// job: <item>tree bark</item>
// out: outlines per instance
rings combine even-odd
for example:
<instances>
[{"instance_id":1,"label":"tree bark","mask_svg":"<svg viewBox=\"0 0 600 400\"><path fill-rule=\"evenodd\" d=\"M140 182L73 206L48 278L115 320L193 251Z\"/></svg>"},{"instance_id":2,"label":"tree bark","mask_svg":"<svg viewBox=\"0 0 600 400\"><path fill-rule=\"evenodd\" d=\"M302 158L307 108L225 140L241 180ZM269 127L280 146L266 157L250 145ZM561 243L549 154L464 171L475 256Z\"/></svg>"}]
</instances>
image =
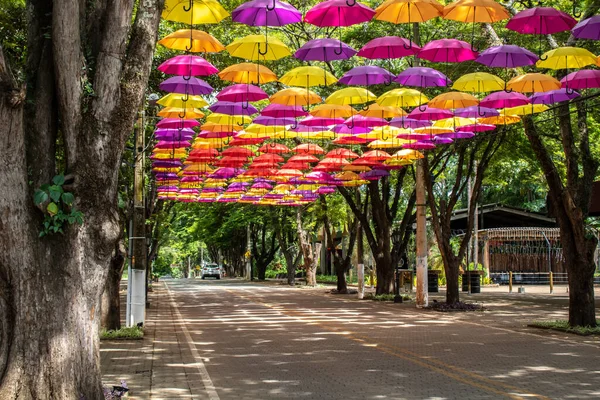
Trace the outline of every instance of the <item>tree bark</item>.
<instances>
[{"instance_id":1,"label":"tree bark","mask_svg":"<svg viewBox=\"0 0 600 400\"><path fill-rule=\"evenodd\" d=\"M306 274L306 282L307 286L316 286L316 272L318 260L318 255L321 248L321 244L315 244L310 242L307 233L303 228L302 211L299 207L296 214L298 237L300 244Z\"/></svg>"},{"instance_id":2,"label":"tree bark","mask_svg":"<svg viewBox=\"0 0 600 400\"><path fill-rule=\"evenodd\" d=\"M104 289L102 296L101 313L101 327L108 330L116 330L121 328L120 290L120 286L125 260L125 247L123 241L120 239L115 247L114 253L111 259Z\"/></svg>"}]
</instances>

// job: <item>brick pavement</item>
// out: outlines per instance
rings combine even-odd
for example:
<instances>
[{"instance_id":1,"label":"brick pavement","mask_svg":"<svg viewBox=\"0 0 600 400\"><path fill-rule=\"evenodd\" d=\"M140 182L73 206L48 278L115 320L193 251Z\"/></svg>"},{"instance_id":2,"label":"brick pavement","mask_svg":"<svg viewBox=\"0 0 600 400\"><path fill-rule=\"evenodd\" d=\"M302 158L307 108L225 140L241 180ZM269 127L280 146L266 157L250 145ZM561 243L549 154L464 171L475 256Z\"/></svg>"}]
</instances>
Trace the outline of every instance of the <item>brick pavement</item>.
<instances>
[{"instance_id":1,"label":"brick pavement","mask_svg":"<svg viewBox=\"0 0 600 400\"><path fill-rule=\"evenodd\" d=\"M526 328L525 324L533 319L565 317L566 294L545 295L487 294L464 296L471 299L483 300L490 312L447 314L416 310L412 304L390 304L355 300L353 296L335 296L326 294L324 289L304 289L243 283L239 281L182 281L169 281L173 304L167 291L159 286L153 296L145 339L140 342L102 342L103 380L114 382L123 377L129 381L134 398L253 399L279 398L410 399L464 398L481 399L504 398L600 398L600 340ZM133 372L146 370L148 364L152 374Z\"/></svg>"}]
</instances>

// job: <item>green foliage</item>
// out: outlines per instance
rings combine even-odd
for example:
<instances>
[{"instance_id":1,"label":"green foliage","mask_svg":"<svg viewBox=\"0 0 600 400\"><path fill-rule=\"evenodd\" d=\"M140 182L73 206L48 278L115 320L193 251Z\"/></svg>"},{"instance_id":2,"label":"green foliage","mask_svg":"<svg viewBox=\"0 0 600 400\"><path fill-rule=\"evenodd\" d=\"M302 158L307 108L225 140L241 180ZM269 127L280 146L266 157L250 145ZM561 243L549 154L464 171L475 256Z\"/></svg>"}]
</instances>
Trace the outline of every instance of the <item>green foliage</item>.
<instances>
[{"instance_id":1,"label":"green foliage","mask_svg":"<svg viewBox=\"0 0 600 400\"><path fill-rule=\"evenodd\" d=\"M135 326L131 327L126 327L116 330L107 330L103 329L100 333L100 339L103 340L127 340L125 339L134 340L138 340L143 339L144 333L143 328Z\"/></svg>"},{"instance_id":2,"label":"green foliage","mask_svg":"<svg viewBox=\"0 0 600 400\"><path fill-rule=\"evenodd\" d=\"M395 295L393 294L383 294L377 295L373 293L367 293L364 297L365 300L382 301L394 301ZM414 298L411 296L406 294L402 294L401 297L404 302L409 301L414 301Z\"/></svg>"},{"instance_id":3,"label":"green foliage","mask_svg":"<svg viewBox=\"0 0 600 400\"><path fill-rule=\"evenodd\" d=\"M585 336L590 335L600 335L600 320L596 321L597 325L596 327L586 326L585 327L579 326L571 327L567 320L555 320L553 321L535 321L527 326L542 328L561 331L563 332L572 333Z\"/></svg>"},{"instance_id":4,"label":"green foliage","mask_svg":"<svg viewBox=\"0 0 600 400\"><path fill-rule=\"evenodd\" d=\"M83 213L77 210L73 205L75 199L73 194L64 190L63 186L65 182L65 176L61 174L55 176L52 180L52 184L44 184L34 192L34 203L44 209L44 216L43 227L39 235L41 237L57 233L64 233L64 225L67 224L71 225L76 223L83 224Z\"/></svg>"}]
</instances>

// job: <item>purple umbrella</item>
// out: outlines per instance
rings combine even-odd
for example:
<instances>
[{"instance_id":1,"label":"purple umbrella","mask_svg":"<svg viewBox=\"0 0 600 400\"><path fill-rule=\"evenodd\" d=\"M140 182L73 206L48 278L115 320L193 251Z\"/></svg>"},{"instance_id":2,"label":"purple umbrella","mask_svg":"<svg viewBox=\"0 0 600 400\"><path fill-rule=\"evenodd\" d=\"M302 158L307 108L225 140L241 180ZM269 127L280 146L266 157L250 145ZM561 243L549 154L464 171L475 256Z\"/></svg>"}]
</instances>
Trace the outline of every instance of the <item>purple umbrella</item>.
<instances>
[{"instance_id":1,"label":"purple umbrella","mask_svg":"<svg viewBox=\"0 0 600 400\"><path fill-rule=\"evenodd\" d=\"M345 73L339 80L339 83L347 85L368 86L376 84L381 84L390 85L395 76L385 69L377 66L359 66L353 68Z\"/></svg>"},{"instance_id":2,"label":"purple umbrella","mask_svg":"<svg viewBox=\"0 0 600 400\"><path fill-rule=\"evenodd\" d=\"M152 164L153 167L162 168L172 168L179 167L183 166L182 162L178 160L173 160L169 161L165 160L160 160L162 161L153 161Z\"/></svg>"},{"instance_id":3,"label":"purple umbrella","mask_svg":"<svg viewBox=\"0 0 600 400\"><path fill-rule=\"evenodd\" d=\"M303 61L321 61L326 62L336 60L341 60L350 58L358 52L346 44L337 39L329 38L325 38L323 39L314 39L307 42L295 52L294 57Z\"/></svg>"},{"instance_id":4,"label":"purple umbrella","mask_svg":"<svg viewBox=\"0 0 600 400\"><path fill-rule=\"evenodd\" d=\"M276 0L253 0L242 4L232 11L232 21L251 26L281 26L301 22L302 18L302 14L296 8L289 4Z\"/></svg>"},{"instance_id":5,"label":"purple umbrella","mask_svg":"<svg viewBox=\"0 0 600 400\"><path fill-rule=\"evenodd\" d=\"M223 88L217 96L216 95L217 99L222 101L241 102L258 101L269 98L268 94L263 91L260 87L254 85L248 84L236 84Z\"/></svg>"},{"instance_id":6,"label":"purple umbrella","mask_svg":"<svg viewBox=\"0 0 600 400\"><path fill-rule=\"evenodd\" d=\"M427 150L435 148L435 144L433 142L429 141L416 141L418 142L411 143L407 143L402 145L403 148L411 149L416 150Z\"/></svg>"},{"instance_id":7,"label":"purple umbrella","mask_svg":"<svg viewBox=\"0 0 600 400\"><path fill-rule=\"evenodd\" d=\"M181 76L174 76L160 83L159 89L167 92L194 95L206 95L211 93L214 89L206 82L201 79L193 77L188 78Z\"/></svg>"},{"instance_id":8,"label":"purple umbrella","mask_svg":"<svg viewBox=\"0 0 600 400\"><path fill-rule=\"evenodd\" d=\"M339 134L354 134L352 135L367 133L371 131L371 128L367 127L355 126L351 128L347 125L343 123L332 128L332 131Z\"/></svg>"},{"instance_id":9,"label":"purple umbrella","mask_svg":"<svg viewBox=\"0 0 600 400\"><path fill-rule=\"evenodd\" d=\"M574 26L572 30L572 33L575 38L580 39L600 40L600 15L595 15L585 20L581 21Z\"/></svg>"},{"instance_id":10,"label":"purple umbrella","mask_svg":"<svg viewBox=\"0 0 600 400\"><path fill-rule=\"evenodd\" d=\"M188 141L181 141L173 142L163 141L159 141L155 146L155 148L164 149L187 147L191 146L191 143Z\"/></svg>"},{"instance_id":11,"label":"purple umbrella","mask_svg":"<svg viewBox=\"0 0 600 400\"><path fill-rule=\"evenodd\" d=\"M389 125L388 121L382 118L372 117L368 117L358 114L347 119L343 122L350 128L359 127L365 127L370 128L384 126Z\"/></svg>"},{"instance_id":12,"label":"purple umbrella","mask_svg":"<svg viewBox=\"0 0 600 400\"><path fill-rule=\"evenodd\" d=\"M207 176L210 178L219 179L227 179L232 178L246 171L243 169L226 167L222 167L218 168L215 172Z\"/></svg>"},{"instance_id":13,"label":"purple umbrella","mask_svg":"<svg viewBox=\"0 0 600 400\"><path fill-rule=\"evenodd\" d=\"M262 115L257 117L252 121L253 123L268 126L278 126L293 125L297 122L294 118L288 117L271 117Z\"/></svg>"},{"instance_id":14,"label":"purple umbrella","mask_svg":"<svg viewBox=\"0 0 600 400\"><path fill-rule=\"evenodd\" d=\"M327 118L319 117L309 116L299 121L300 125L312 126L316 126L320 127L340 124L344 123L344 118Z\"/></svg>"},{"instance_id":15,"label":"purple umbrella","mask_svg":"<svg viewBox=\"0 0 600 400\"><path fill-rule=\"evenodd\" d=\"M578 92L570 90L566 88L560 88L562 89L553 90L545 92L534 93L530 98L531 104L541 104L548 105L560 102L567 101L571 100L580 96Z\"/></svg>"},{"instance_id":16,"label":"purple umbrella","mask_svg":"<svg viewBox=\"0 0 600 400\"><path fill-rule=\"evenodd\" d=\"M449 137L445 137L437 135L433 137L431 141L435 144L438 145L443 144L449 144L453 143L453 139Z\"/></svg>"},{"instance_id":17,"label":"purple umbrella","mask_svg":"<svg viewBox=\"0 0 600 400\"><path fill-rule=\"evenodd\" d=\"M486 66L490 67L513 68L533 65L540 59L534 53L524 48L514 45L503 45L491 47L483 51L475 61Z\"/></svg>"},{"instance_id":18,"label":"purple umbrella","mask_svg":"<svg viewBox=\"0 0 600 400\"><path fill-rule=\"evenodd\" d=\"M172 128L176 129L183 128L190 128L201 125L197 120L190 119L168 118L162 118L156 125L157 128Z\"/></svg>"},{"instance_id":19,"label":"purple umbrella","mask_svg":"<svg viewBox=\"0 0 600 400\"><path fill-rule=\"evenodd\" d=\"M357 55L360 57L371 59L395 59L409 56L413 56L418 53L421 49L413 43L407 39L395 36L386 36L371 40L361 48Z\"/></svg>"},{"instance_id":20,"label":"purple umbrella","mask_svg":"<svg viewBox=\"0 0 600 400\"><path fill-rule=\"evenodd\" d=\"M561 79L561 83L562 87L572 89L579 89L600 88L600 70L593 70L586 69L582 70L579 70L569 74L565 77Z\"/></svg>"},{"instance_id":21,"label":"purple umbrella","mask_svg":"<svg viewBox=\"0 0 600 400\"><path fill-rule=\"evenodd\" d=\"M273 117L302 117L310 114L300 106L290 106L276 103L272 103L267 106L261 111L261 115Z\"/></svg>"},{"instance_id":22,"label":"purple umbrella","mask_svg":"<svg viewBox=\"0 0 600 400\"><path fill-rule=\"evenodd\" d=\"M159 128L154 131L155 135L163 135L188 134L193 135L195 132L190 128L184 128L180 129L176 128Z\"/></svg>"},{"instance_id":23,"label":"purple umbrella","mask_svg":"<svg viewBox=\"0 0 600 400\"><path fill-rule=\"evenodd\" d=\"M422 67L411 67L401 72L394 80L395 81L405 86L424 87L443 87L451 85L453 83L444 74L432 68Z\"/></svg>"},{"instance_id":24,"label":"purple umbrella","mask_svg":"<svg viewBox=\"0 0 600 400\"><path fill-rule=\"evenodd\" d=\"M466 139L474 137L476 135L472 132L467 131L463 131L461 130L465 127L460 127L461 131L450 133L445 133L436 135L436 137L444 138L459 139ZM496 127L492 125L488 125L493 127L492 131ZM480 125L478 126L482 126L484 125Z\"/></svg>"},{"instance_id":25,"label":"purple umbrella","mask_svg":"<svg viewBox=\"0 0 600 400\"><path fill-rule=\"evenodd\" d=\"M504 91L498 91L490 94L483 99L480 103L480 107L484 107L495 108L497 109L514 107L526 105L530 103L529 99L524 95L520 93L514 92L508 93Z\"/></svg>"},{"instance_id":26,"label":"purple umbrella","mask_svg":"<svg viewBox=\"0 0 600 400\"><path fill-rule=\"evenodd\" d=\"M414 129L423 127L427 127L432 125L431 121L423 120L419 120L411 118L405 117L396 117L391 120L390 125L396 127L407 129L407 128Z\"/></svg>"},{"instance_id":27,"label":"purple umbrella","mask_svg":"<svg viewBox=\"0 0 600 400\"><path fill-rule=\"evenodd\" d=\"M230 115L245 115L247 116L258 113L258 111L254 106L250 105L246 105L245 103L226 101L218 101L209 107L209 110L215 113Z\"/></svg>"},{"instance_id":28,"label":"purple umbrella","mask_svg":"<svg viewBox=\"0 0 600 400\"><path fill-rule=\"evenodd\" d=\"M155 134L155 138L158 140L169 140L173 141L184 140L191 140L194 135L194 133L159 133L160 134Z\"/></svg>"},{"instance_id":29,"label":"purple umbrella","mask_svg":"<svg viewBox=\"0 0 600 400\"><path fill-rule=\"evenodd\" d=\"M490 131L494 130L496 127L495 125L487 124L475 124L471 125L467 125L459 127L460 131L461 132L456 132L453 134L464 133L481 132Z\"/></svg>"},{"instance_id":30,"label":"purple umbrella","mask_svg":"<svg viewBox=\"0 0 600 400\"><path fill-rule=\"evenodd\" d=\"M424 106L423 108L419 107L414 108L409 114L408 117L416 120L423 121L431 121L449 118L452 118L454 115L450 110L434 108Z\"/></svg>"},{"instance_id":31,"label":"purple umbrella","mask_svg":"<svg viewBox=\"0 0 600 400\"><path fill-rule=\"evenodd\" d=\"M190 55L178 55L163 62L158 68L158 70L166 74L176 75L189 77L192 76L206 76L218 73L219 72L217 68L200 56Z\"/></svg>"},{"instance_id":32,"label":"purple umbrella","mask_svg":"<svg viewBox=\"0 0 600 400\"><path fill-rule=\"evenodd\" d=\"M472 118L489 117L498 116L501 114L494 108L483 107L477 106L470 106L472 107L460 108L455 111L455 116L459 117L468 118Z\"/></svg>"},{"instance_id":33,"label":"purple umbrella","mask_svg":"<svg viewBox=\"0 0 600 400\"><path fill-rule=\"evenodd\" d=\"M373 169L373 170L359 174L361 178L367 180L377 180L383 177L388 176L391 174L387 171L383 169Z\"/></svg>"}]
</instances>

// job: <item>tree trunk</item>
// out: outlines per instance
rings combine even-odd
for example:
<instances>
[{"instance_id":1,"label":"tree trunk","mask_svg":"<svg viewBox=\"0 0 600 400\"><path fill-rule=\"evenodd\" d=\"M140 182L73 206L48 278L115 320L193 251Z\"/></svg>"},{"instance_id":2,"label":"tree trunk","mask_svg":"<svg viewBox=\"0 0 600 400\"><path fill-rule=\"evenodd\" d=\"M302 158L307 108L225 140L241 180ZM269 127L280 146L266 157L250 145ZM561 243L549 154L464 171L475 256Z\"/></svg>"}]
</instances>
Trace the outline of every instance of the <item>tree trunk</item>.
<instances>
[{"instance_id":1,"label":"tree trunk","mask_svg":"<svg viewBox=\"0 0 600 400\"><path fill-rule=\"evenodd\" d=\"M444 262L444 267L446 278L446 304L454 304L459 302L459 298L460 290L458 282L459 274L459 261L457 257L451 257L454 259ZM464 275L462 279L466 279L466 275Z\"/></svg>"},{"instance_id":2,"label":"tree trunk","mask_svg":"<svg viewBox=\"0 0 600 400\"><path fill-rule=\"evenodd\" d=\"M391 253L387 252L379 253L375 258L376 270L377 283L376 288L376 294L389 294L394 292L394 269L392 263Z\"/></svg>"},{"instance_id":3,"label":"tree trunk","mask_svg":"<svg viewBox=\"0 0 600 400\"><path fill-rule=\"evenodd\" d=\"M125 256L125 249L123 241L120 239L115 247L115 253L111 259L104 289L102 296L101 315L101 326L108 330L116 330L121 328L120 295L120 285L124 266Z\"/></svg>"},{"instance_id":4,"label":"tree trunk","mask_svg":"<svg viewBox=\"0 0 600 400\"><path fill-rule=\"evenodd\" d=\"M343 263L337 260L334 261L335 270L337 277L337 292L342 294L346 294L348 292L347 288L346 275L346 270L344 267Z\"/></svg>"},{"instance_id":5,"label":"tree trunk","mask_svg":"<svg viewBox=\"0 0 600 400\"><path fill-rule=\"evenodd\" d=\"M595 264L593 258L585 255L563 253L569 270L568 276L569 292L569 325L574 326L596 326L595 303L593 277L595 269ZM571 265L576 265L579 267L568 267Z\"/></svg>"},{"instance_id":6,"label":"tree trunk","mask_svg":"<svg viewBox=\"0 0 600 400\"><path fill-rule=\"evenodd\" d=\"M263 263L258 263L258 261L255 265L255 266L257 273L257 279L260 280L265 280L267 265Z\"/></svg>"}]
</instances>

